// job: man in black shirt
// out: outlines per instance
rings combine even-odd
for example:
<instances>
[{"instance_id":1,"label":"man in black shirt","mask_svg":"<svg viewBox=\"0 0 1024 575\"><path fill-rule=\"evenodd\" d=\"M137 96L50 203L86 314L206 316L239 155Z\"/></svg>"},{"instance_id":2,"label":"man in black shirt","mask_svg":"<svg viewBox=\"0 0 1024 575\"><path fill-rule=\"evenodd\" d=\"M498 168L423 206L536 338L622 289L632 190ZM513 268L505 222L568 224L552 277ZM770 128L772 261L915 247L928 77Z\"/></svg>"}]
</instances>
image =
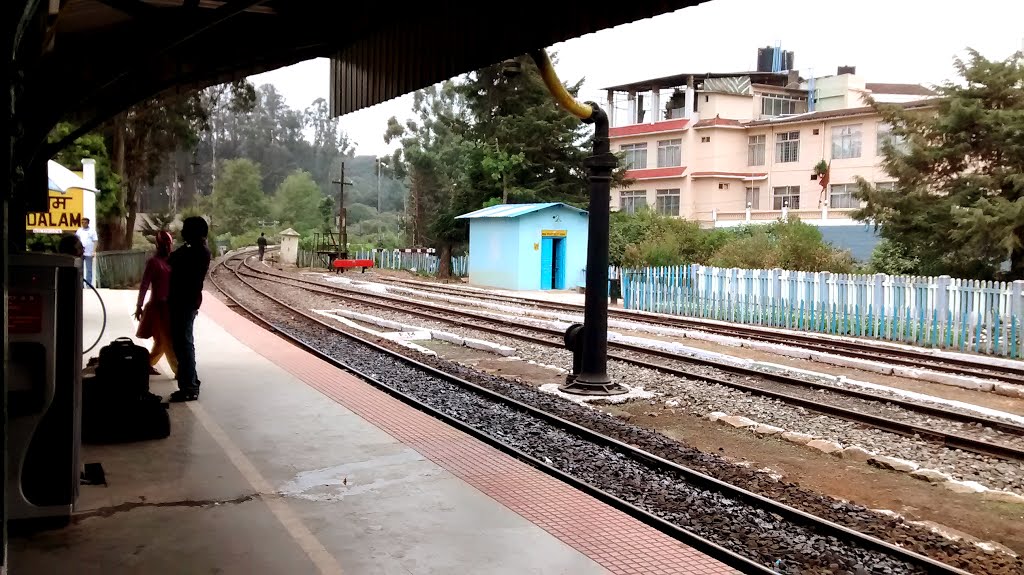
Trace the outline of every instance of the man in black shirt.
<instances>
[{"instance_id":1,"label":"man in black shirt","mask_svg":"<svg viewBox=\"0 0 1024 575\"><path fill-rule=\"evenodd\" d=\"M196 374L195 350L193 332L194 322L202 302L203 284L211 262L211 254L207 244L209 228L204 217L188 217L183 221L181 236L185 243L171 254L168 259L171 270L168 300L173 348L178 361L177 382L179 389L170 395L170 401L193 401L198 399L200 382Z\"/></svg>"},{"instance_id":2,"label":"man in black shirt","mask_svg":"<svg viewBox=\"0 0 1024 575\"><path fill-rule=\"evenodd\" d=\"M264 238L264 233L261 232L261 234L257 241L259 260L263 261L264 257L265 249L266 251L267 241L265 237Z\"/></svg>"}]
</instances>

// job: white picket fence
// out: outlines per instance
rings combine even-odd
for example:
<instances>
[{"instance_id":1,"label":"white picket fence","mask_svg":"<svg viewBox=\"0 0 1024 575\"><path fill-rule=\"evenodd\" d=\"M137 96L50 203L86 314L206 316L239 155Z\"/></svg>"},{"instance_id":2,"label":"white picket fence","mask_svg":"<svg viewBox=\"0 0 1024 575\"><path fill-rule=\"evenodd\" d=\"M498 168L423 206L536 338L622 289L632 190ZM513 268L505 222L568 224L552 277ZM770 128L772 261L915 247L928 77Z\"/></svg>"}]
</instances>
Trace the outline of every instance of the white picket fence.
<instances>
[{"instance_id":1,"label":"white picket fence","mask_svg":"<svg viewBox=\"0 0 1024 575\"><path fill-rule=\"evenodd\" d=\"M432 249L428 251L375 249L359 251L353 256L357 259L373 259L375 267L384 269L413 271L430 275L436 275L439 264L439 258ZM452 275L458 277L468 276L468 256L452 256L451 261Z\"/></svg>"},{"instance_id":2,"label":"white picket fence","mask_svg":"<svg viewBox=\"0 0 1024 575\"><path fill-rule=\"evenodd\" d=\"M945 276L933 277L838 274L826 272L800 272L777 269L757 270L688 265L624 271L622 275L623 304L628 309L633 309L833 334L858 336L1019 358L1023 353L1020 331L1021 314L1024 309L1024 281L998 282L956 279Z\"/></svg>"}]
</instances>

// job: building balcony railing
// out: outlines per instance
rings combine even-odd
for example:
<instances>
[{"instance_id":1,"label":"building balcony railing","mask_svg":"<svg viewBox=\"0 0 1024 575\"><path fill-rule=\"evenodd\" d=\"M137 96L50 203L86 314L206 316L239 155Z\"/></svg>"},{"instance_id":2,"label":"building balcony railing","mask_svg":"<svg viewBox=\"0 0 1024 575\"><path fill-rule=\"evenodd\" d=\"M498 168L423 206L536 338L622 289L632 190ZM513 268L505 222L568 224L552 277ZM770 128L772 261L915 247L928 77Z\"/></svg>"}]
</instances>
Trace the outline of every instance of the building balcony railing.
<instances>
[{"instance_id":1,"label":"building balcony railing","mask_svg":"<svg viewBox=\"0 0 1024 575\"><path fill-rule=\"evenodd\" d=\"M766 223L781 220L786 221L792 216L804 221L816 223L829 222L835 224L853 223L852 214L859 208L830 208L826 205L819 209L792 209L784 207L780 210L756 210L749 208L742 211L727 211L715 209L711 211L698 214L698 220L712 223L716 227L722 227L752 223Z\"/></svg>"}]
</instances>

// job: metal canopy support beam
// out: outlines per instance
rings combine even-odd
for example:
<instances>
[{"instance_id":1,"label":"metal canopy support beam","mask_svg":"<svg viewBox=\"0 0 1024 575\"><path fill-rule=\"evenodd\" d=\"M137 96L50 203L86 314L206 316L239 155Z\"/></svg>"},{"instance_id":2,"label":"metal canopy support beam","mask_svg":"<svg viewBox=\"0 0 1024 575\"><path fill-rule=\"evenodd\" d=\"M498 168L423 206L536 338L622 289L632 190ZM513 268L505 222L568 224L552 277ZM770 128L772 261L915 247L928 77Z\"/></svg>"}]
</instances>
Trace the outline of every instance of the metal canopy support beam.
<instances>
[{"instance_id":1,"label":"metal canopy support beam","mask_svg":"<svg viewBox=\"0 0 1024 575\"><path fill-rule=\"evenodd\" d=\"M99 0L99 2L113 9L133 17L150 17L156 10L161 10L140 0Z\"/></svg>"}]
</instances>

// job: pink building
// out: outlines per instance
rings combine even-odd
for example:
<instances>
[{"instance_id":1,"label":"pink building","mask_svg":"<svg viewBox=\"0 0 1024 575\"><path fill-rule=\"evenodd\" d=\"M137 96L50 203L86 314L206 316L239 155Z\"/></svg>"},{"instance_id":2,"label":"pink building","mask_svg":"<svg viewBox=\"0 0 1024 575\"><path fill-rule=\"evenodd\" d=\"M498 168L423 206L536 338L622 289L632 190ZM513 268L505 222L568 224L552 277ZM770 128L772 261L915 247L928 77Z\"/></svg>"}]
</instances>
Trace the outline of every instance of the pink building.
<instances>
[{"instance_id":1,"label":"pink building","mask_svg":"<svg viewBox=\"0 0 1024 575\"><path fill-rule=\"evenodd\" d=\"M836 75L802 80L796 71L682 74L606 88L612 114L611 142L613 151L624 153L633 185L612 191L612 209L632 212L646 206L660 213L695 220L709 227L773 221L789 213L818 226L857 226L849 214L859 206L852 194L857 176L882 185L892 180L880 166L882 142L891 137L880 117L865 105L864 96L910 107L928 107L933 93L920 85L864 83L851 67L840 67ZM813 169L821 160L831 164L829 185L823 190Z\"/></svg>"}]
</instances>

